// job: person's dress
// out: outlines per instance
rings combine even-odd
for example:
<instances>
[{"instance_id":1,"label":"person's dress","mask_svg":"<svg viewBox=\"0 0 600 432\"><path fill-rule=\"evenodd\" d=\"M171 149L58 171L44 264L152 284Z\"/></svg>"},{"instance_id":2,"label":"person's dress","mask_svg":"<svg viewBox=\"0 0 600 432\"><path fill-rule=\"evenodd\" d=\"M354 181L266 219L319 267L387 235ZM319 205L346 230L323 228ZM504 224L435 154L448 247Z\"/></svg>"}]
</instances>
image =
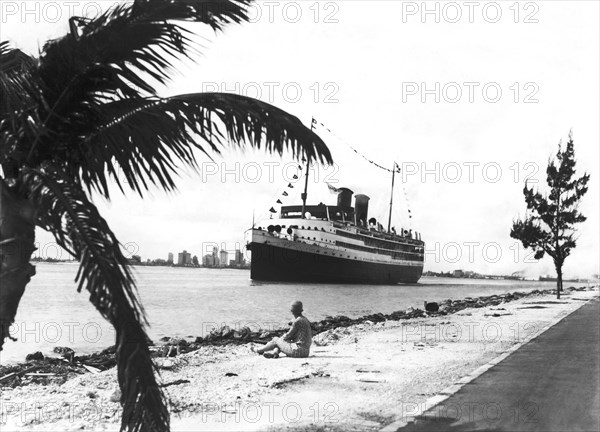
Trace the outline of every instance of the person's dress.
<instances>
[{"instance_id":1,"label":"person's dress","mask_svg":"<svg viewBox=\"0 0 600 432\"><path fill-rule=\"evenodd\" d=\"M295 357L299 358L308 357L310 352L310 348L312 341L312 331L309 320L303 316L299 316L294 320L290 329L283 337L274 338L280 351L290 357Z\"/></svg>"}]
</instances>

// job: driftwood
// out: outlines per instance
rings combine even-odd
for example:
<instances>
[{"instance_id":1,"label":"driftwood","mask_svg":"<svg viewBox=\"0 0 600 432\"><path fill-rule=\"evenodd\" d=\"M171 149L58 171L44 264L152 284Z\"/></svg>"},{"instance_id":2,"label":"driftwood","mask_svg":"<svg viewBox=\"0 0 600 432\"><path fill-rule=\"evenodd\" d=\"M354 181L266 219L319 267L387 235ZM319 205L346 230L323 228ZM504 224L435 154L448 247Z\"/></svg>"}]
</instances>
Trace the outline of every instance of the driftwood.
<instances>
[{"instance_id":1,"label":"driftwood","mask_svg":"<svg viewBox=\"0 0 600 432\"><path fill-rule=\"evenodd\" d=\"M166 387L174 385L178 385L188 383L191 381L184 379L180 379L172 382L161 384L160 387Z\"/></svg>"},{"instance_id":2,"label":"driftwood","mask_svg":"<svg viewBox=\"0 0 600 432\"><path fill-rule=\"evenodd\" d=\"M25 373L24 375L30 377L50 377L57 376L57 374L55 373L34 372L33 372L29 373Z\"/></svg>"},{"instance_id":3,"label":"driftwood","mask_svg":"<svg viewBox=\"0 0 600 432\"><path fill-rule=\"evenodd\" d=\"M40 368L40 366L33 366L16 372L10 373L2 377L0 377L0 383L12 378L19 376Z\"/></svg>"},{"instance_id":4,"label":"driftwood","mask_svg":"<svg viewBox=\"0 0 600 432\"><path fill-rule=\"evenodd\" d=\"M362 379L358 379L358 381L368 383L381 383L386 381L380 381L371 379L367 379L361 378Z\"/></svg>"},{"instance_id":5,"label":"driftwood","mask_svg":"<svg viewBox=\"0 0 600 432\"><path fill-rule=\"evenodd\" d=\"M84 364L80 365L87 370L92 373L97 374L101 372L101 370L95 367Z\"/></svg>"}]
</instances>

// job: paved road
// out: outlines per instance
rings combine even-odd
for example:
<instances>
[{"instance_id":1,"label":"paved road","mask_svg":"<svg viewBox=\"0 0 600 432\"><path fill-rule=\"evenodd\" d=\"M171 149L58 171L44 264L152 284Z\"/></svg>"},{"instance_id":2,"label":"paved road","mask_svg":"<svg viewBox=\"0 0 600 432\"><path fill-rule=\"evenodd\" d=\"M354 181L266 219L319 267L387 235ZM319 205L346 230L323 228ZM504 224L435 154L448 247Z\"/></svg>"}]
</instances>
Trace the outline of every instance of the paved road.
<instances>
[{"instance_id":1,"label":"paved road","mask_svg":"<svg viewBox=\"0 0 600 432\"><path fill-rule=\"evenodd\" d=\"M398 430L404 432L445 431L596 431L600 431L600 303L596 298L582 307L487 371L440 404L416 419L415 423L410 424Z\"/></svg>"}]
</instances>

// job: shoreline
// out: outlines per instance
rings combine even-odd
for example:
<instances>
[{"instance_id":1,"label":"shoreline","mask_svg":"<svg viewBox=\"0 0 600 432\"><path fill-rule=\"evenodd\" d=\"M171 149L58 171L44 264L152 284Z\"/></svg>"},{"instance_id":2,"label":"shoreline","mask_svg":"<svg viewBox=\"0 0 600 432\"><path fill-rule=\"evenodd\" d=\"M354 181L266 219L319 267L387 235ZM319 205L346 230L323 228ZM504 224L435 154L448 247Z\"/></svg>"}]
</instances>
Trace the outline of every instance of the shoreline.
<instances>
[{"instance_id":1,"label":"shoreline","mask_svg":"<svg viewBox=\"0 0 600 432\"><path fill-rule=\"evenodd\" d=\"M49 355L40 352L30 353L24 361L0 366L0 387L14 387L32 384L51 384L57 382L65 382L79 374L103 372L116 366L115 349L114 345L103 350L84 355L76 355L75 351L69 347L55 346L53 355ZM343 315L329 316L322 320L311 323L315 345L319 345L319 340L329 337L332 330L341 329L362 324L374 324L390 321L410 320L420 318L432 318L455 314L467 308L480 308L490 306L497 306L503 303L533 296L556 294L556 289L536 290L475 297L467 297L457 300L447 299L437 303L439 310L434 312L412 307L405 310L394 311L388 314L375 313L356 318L350 318ZM203 337L161 337L157 343L151 340L150 349L153 358L172 358L199 350L204 347L238 346L252 343L265 344L276 336L281 336L287 332L287 328L253 331L247 327L233 329L228 326L224 326ZM597 285L564 288L563 294L587 290ZM25 374L33 379L23 380Z\"/></svg>"},{"instance_id":2,"label":"shoreline","mask_svg":"<svg viewBox=\"0 0 600 432\"><path fill-rule=\"evenodd\" d=\"M374 322L363 317L361 323L344 321L315 336L310 358L301 359L285 358L270 360L252 353L250 348L255 342L206 344L195 350L172 357L156 358L172 418L172 430L247 430L340 431L357 430L376 431L415 412L421 404L516 345L535 337L544 329L598 295L598 287L566 288L560 301L548 292L512 294L482 298L450 301L449 308L456 308L452 313L432 315L416 310L404 312L404 316L414 314L412 318ZM2 388L4 430L118 430L120 415L115 367L102 372L77 374L61 383L31 378L28 385Z\"/></svg>"}]
</instances>

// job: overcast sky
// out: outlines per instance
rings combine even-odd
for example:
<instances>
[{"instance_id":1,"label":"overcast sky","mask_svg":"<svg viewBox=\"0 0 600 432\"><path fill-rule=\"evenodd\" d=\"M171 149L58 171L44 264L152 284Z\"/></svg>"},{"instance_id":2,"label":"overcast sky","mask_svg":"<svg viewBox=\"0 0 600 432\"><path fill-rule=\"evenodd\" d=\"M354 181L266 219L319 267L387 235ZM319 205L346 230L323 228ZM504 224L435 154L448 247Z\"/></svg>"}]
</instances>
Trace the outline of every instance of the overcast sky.
<instances>
[{"instance_id":1,"label":"overcast sky","mask_svg":"<svg viewBox=\"0 0 600 432\"><path fill-rule=\"evenodd\" d=\"M270 102L292 113L309 125L312 115L332 132L319 125L316 130L331 148L337 166L319 168L309 188L309 202L335 202L335 195L329 195L325 182L371 196L371 214L385 221L390 189L390 174L377 168L349 149L351 145L370 160L389 167L396 160L404 170L396 182L394 224L420 231L426 243L426 271L461 269L500 274L522 271L532 275L554 272L549 258L537 263L509 235L512 219L524 213L525 206L521 191L526 177L544 187L546 163L573 129L578 173L591 173L590 190L579 208L589 219L580 228L578 246L566 263L566 276L587 276L598 272L599 248L599 18L599 2L428 2L426 12L421 2L342 1L338 2L260 2L250 11L254 22L232 26L216 36L199 25L187 26L203 36L203 56L196 61L178 64L171 84L160 91L164 95L216 90L240 93ZM122 243L144 259L162 257L185 249L199 256L215 242L234 250L236 242L244 245L244 231L251 226L253 215L264 218L284 190L290 192L284 204L299 203L300 182L287 189L296 169L290 155L268 157L259 152L228 150L197 173L182 170L178 193L168 195L155 189L143 201L132 194L123 197L115 191L112 203L95 200ZM1 38L34 55L46 40L66 33L68 13L93 15L113 2L2 2ZM49 234L38 232L41 254L55 255Z\"/></svg>"}]
</instances>

